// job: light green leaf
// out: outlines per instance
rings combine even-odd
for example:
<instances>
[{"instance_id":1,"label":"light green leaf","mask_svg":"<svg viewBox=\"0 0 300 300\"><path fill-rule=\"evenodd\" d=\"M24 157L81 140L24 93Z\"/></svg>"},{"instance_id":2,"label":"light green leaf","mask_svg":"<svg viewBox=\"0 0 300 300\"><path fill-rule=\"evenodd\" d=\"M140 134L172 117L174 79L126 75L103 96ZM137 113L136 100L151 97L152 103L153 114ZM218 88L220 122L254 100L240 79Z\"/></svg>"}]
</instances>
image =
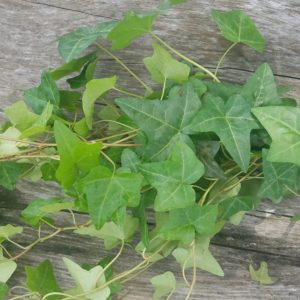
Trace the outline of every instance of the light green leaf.
<instances>
[{"instance_id":1,"label":"light green leaf","mask_svg":"<svg viewBox=\"0 0 300 300\"><path fill-rule=\"evenodd\" d=\"M193 267L194 263L194 258L196 267L200 269L211 273L218 276L224 276L224 273L221 267L209 250L209 246L210 240L207 236L198 236L196 240L194 254L192 249L178 248L174 250L172 254L180 265L186 269Z\"/></svg>"},{"instance_id":2,"label":"light green leaf","mask_svg":"<svg viewBox=\"0 0 300 300\"><path fill-rule=\"evenodd\" d=\"M94 105L97 99L103 95L105 93L110 90L114 88L117 80L117 76L114 76L110 78L94 79L92 80L87 83L86 88L83 95L83 109L89 129L92 129L92 124L94 108Z\"/></svg>"},{"instance_id":3,"label":"light green leaf","mask_svg":"<svg viewBox=\"0 0 300 300\"><path fill-rule=\"evenodd\" d=\"M35 268L29 266L25 266L26 276L26 287L30 290L34 292L38 292L39 294L43 296L49 293L56 292L62 292L56 280L53 269L52 265L49 260L46 260ZM47 299L54 300L60 299L62 297L55 295L47 297Z\"/></svg>"},{"instance_id":4,"label":"light green leaf","mask_svg":"<svg viewBox=\"0 0 300 300\"><path fill-rule=\"evenodd\" d=\"M300 214L296 215L295 215L290 219L293 223L294 222L300 221Z\"/></svg>"},{"instance_id":5,"label":"light green leaf","mask_svg":"<svg viewBox=\"0 0 300 300\"><path fill-rule=\"evenodd\" d=\"M44 110L48 102L49 103L53 104L54 108L57 110L59 106L60 102L60 94L57 86L50 73L45 71L41 74L41 82L39 86L28 90L24 92L25 102L33 111L33 112L37 114L41 114Z\"/></svg>"},{"instance_id":6,"label":"light green leaf","mask_svg":"<svg viewBox=\"0 0 300 300\"><path fill-rule=\"evenodd\" d=\"M157 13L143 14L138 14L130 10L125 16L113 29L109 34L108 38L112 43L112 49L120 49L124 48L130 44L133 40L147 33L150 33L152 29L152 26L158 15Z\"/></svg>"},{"instance_id":7,"label":"light green leaf","mask_svg":"<svg viewBox=\"0 0 300 300\"><path fill-rule=\"evenodd\" d=\"M23 227L17 226L17 227L10 224L5 225L7 226L0 226L0 243L1 243L5 240L12 237L13 236L17 234L21 234L23 231Z\"/></svg>"},{"instance_id":8,"label":"light green leaf","mask_svg":"<svg viewBox=\"0 0 300 300\"><path fill-rule=\"evenodd\" d=\"M241 91L241 95L250 103L252 107L260 106L281 105L281 100L278 94L276 85L273 73L270 67L266 62L260 66L243 87Z\"/></svg>"},{"instance_id":9,"label":"light green leaf","mask_svg":"<svg viewBox=\"0 0 300 300\"><path fill-rule=\"evenodd\" d=\"M143 164L139 167L140 170L151 185L157 189L157 197L155 198L154 209L157 211L168 211L172 209L188 207L194 204L196 194L191 184L192 184L199 180L204 173L204 167L190 148L185 143L177 143L174 147L168 160L160 162Z\"/></svg>"},{"instance_id":10,"label":"light green leaf","mask_svg":"<svg viewBox=\"0 0 300 300\"><path fill-rule=\"evenodd\" d=\"M21 212L22 219L27 223L33 226L37 226L40 222L41 219L50 214L52 214L60 211L66 209L72 209L74 206L74 202L65 201L58 198L52 198L47 200L43 199L36 199L32 200L28 206Z\"/></svg>"},{"instance_id":11,"label":"light green leaf","mask_svg":"<svg viewBox=\"0 0 300 300\"><path fill-rule=\"evenodd\" d=\"M90 53L86 55L76 59L71 60L70 62L66 63L52 71L51 70L51 75L54 80L58 80L62 78L75 72L79 72L85 65L92 61L96 59L97 56L95 51Z\"/></svg>"},{"instance_id":12,"label":"light green leaf","mask_svg":"<svg viewBox=\"0 0 300 300\"><path fill-rule=\"evenodd\" d=\"M19 101L5 109L6 116L7 116L9 120L18 130L22 132L24 130L28 128L37 120L39 116L29 111L24 101Z\"/></svg>"},{"instance_id":13,"label":"light green leaf","mask_svg":"<svg viewBox=\"0 0 300 300\"><path fill-rule=\"evenodd\" d=\"M258 126L252 117L250 111L250 106L243 97L239 95L235 95L229 98L225 104L221 98L208 95L203 101L203 107L197 114L185 131L187 133L193 134L203 132L215 132L219 137L221 141L234 160L243 171L247 171L250 159L250 133L252 129L258 128Z\"/></svg>"},{"instance_id":14,"label":"light green leaf","mask_svg":"<svg viewBox=\"0 0 300 300\"><path fill-rule=\"evenodd\" d=\"M64 187L70 187L75 180L78 173L78 169L83 172L88 172L92 168L99 164L99 160L100 152L103 144L99 142L95 143L86 143L77 137L75 133L74 133L63 124L59 121L55 121L54 128L54 132L55 138L57 145L58 151L60 155L60 164L58 169L56 173L57 179L61 182Z\"/></svg>"},{"instance_id":15,"label":"light green leaf","mask_svg":"<svg viewBox=\"0 0 300 300\"><path fill-rule=\"evenodd\" d=\"M300 169L297 165L290 163L274 163L267 160L268 154L267 150L263 149L263 163L264 181L259 190L259 196L271 199L274 203L278 203L282 200L288 196L292 194L290 190L297 192L300 187Z\"/></svg>"},{"instance_id":16,"label":"light green leaf","mask_svg":"<svg viewBox=\"0 0 300 300\"><path fill-rule=\"evenodd\" d=\"M9 290L8 286L3 282L0 282L0 300L4 300L6 295L8 294Z\"/></svg>"},{"instance_id":17,"label":"light green leaf","mask_svg":"<svg viewBox=\"0 0 300 300\"><path fill-rule=\"evenodd\" d=\"M179 62L172 57L169 52L156 43L153 44L154 53L152 57L148 57L144 59L144 63L146 67L150 73L153 81L164 84L167 80L171 80L178 83L181 83L188 80L189 75L190 71L190 67L183 63Z\"/></svg>"},{"instance_id":18,"label":"light green leaf","mask_svg":"<svg viewBox=\"0 0 300 300\"><path fill-rule=\"evenodd\" d=\"M268 154L267 159L272 162L288 162L293 163L300 166L300 107L285 107L276 106L272 107L265 107L253 108L252 111L257 118L270 135L272 139L271 147Z\"/></svg>"},{"instance_id":19,"label":"light green leaf","mask_svg":"<svg viewBox=\"0 0 300 300\"><path fill-rule=\"evenodd\" d=\"M184 132L184 130L189 124L200 108L201 103L197 94L194 90L193 83L187 82L180 86L175 86L170 90L168 100L161 101L159 100L144 100L133 98L118 99L116 102L120 107L145 133L147 137L147 144L143 147L139 147L140 150L145 159L153 161L162 160L166 159L175 144L180 141L185 142L189 145L193 145L192 141Z\"/></svg>"},{"instance_id":20,"label":"light green leaf","mask_svg":"<svg viewBox=\"0 0 300 300\"><path fill-rule=\"evenodd\" d=\"M212 17L217 24L223 35L227 39L232 42L239 43L243 43L259 52L263 52L266 43L264 38L258 30L255 24L251 18L241 10L236 9L228 12L216 11L215 9L212 13Z\"/></svg>"},{"instance_id":21,"label":"light green leaf","mask_svg":"<svg viewBox=\"0 0 300 300\"><path fill-rule=\"evenodd\" d=\"M179 4L184 3L188 0L162 0L159 6L159 9L163 11L172 8L172 6L178 5Z\"/></svg>"},{"instance_id":22,"label":"light green leaf","mask_svg":"<svg viewBox=\"0 0 300 300\"><path fill-rule=\"evenodd\" d=\"M6 283L15 271L17 267L17 264L13 261L4 257L3 256L2 247L0 250L0 282L5 283Z\"/></svg>"},{"instance_id":23,"label":"light green leaf","mask_svg":"<svg viewBox=\"0 0 300 300\"><path fill-rule=\"evenodd\" d=\"M66 34L62 36L59 40L58 50L62 58L67 62L69 62L78 57L80 53L90 46L92 44L99 38L106 38L110 31L116 26L117 22L115 21L111 21L107 22L101 23L93 27L81 27L74 31Z\"/></svg>"},{"instance_id":24,"label":"light green leaf","mask_svg":"<svg viewBox=\"0 0 300 300\"><path fill-rule=\"evenodd\" d=\"M176 287L176 279L173 273L171 272L166 272L162 274L152 277L151 280L150 280L155 289L155 291L153 295L153 299L159 299L164 296L167 296L175 291Z\"/></svg>"},{"instance_id":25,"label":"light green leaf","mask_svg":"<svg viewBox=\"0 0 300 300\"><path fill-rule=\"evenodd\" d=\"M6 161L7 162L0 162L0 185L9 190L13 190L16 186L17 181L21 178L22 174L31 166L28 164L19 163Z\"/></svg>"},{"instance_id":26,"label":"light green leaf","mask_svg":"<svg viewBox=\"0 0 300 300\"><path fill-rule=\"evenodd\" d=\"M220 218L225 220L230 218L236 214L242 211L248 211L253 210L256 206L257 201L254 197L240 196L230 198L226 199L220 203L219 207L220 213Z\"/></svg>"},{"instance_id":27,"label":"light green leaf","mask_svg":"<svg viewBox=\"0 0 300 300\"><path fill-rule=\"evenodd\" d=\"M276 278L272 277L269 276L268 271L268 266L266 262L262 261L260 265L260 268L256 270L254 268L250 263L249 268L249 270L251 279L255 281L261 283L259 284L265 285L274 284L277 280Z\"/></svg>"},{"instance_id":28,"label":"light green leaf","mask_svg":"<svg viewBox=\"0 0 300 300\"><path fill-rule=\"evenodd\" d=\"M0 134L0 157L4 156L8 156L16 154L20 151L18 147L23 145L17 141L16 140L20 139L21 134L19 130L13 127L9 127L4 133Z\"/></svg>"},{"instance_id":29,"label":"light green leaf","mask_svg":"<svg viewBox=\"0 0 300 300\"><path fill-rule=\"evenodd\" d=\"M87 299L96 300L107 300L110 295L110 290L108 286L100 290L93 292L92 291L104 284L106 281L104 271L102 267L98 265L90 270L89 271L82 268L77 264L67 258L63 258L64 263L68 269L69 273L75 282L78 289L79 294L83 293L87 293L86 296Z\"/></svg>"},{"instance_id":30,"label":"light green leaf","mask_svg":"<svg viewBox=\"0 0 300 300\"><path fill-rule=\"evenodd\" d=\"M113 173L107 168L98 166L92 169L88 175L79 182L79 187L86 195L88 203L89 211L92 220L97 230L100 229L107 220L121 207L125 205L132 207L138 206L140 199L140 191L143 177L139 174L129 173Z\"/></svg>"},{"instance_id":31,"label":"light green leaf","mask_svg":"<svg viewBox=\"0 0 300 300\"><path fill-rule=\"evenodd\" d=\"M168 240L180 240L186 236L184 236L187 232L189 236L196 231L201 234L213 234L215 229L215 225L218 212L217 206L212 205L208 205L202 206L195 204L195 205L170 211L169 216L167 220L162 226L160 232L161 235Z\"/></svg>"}]
</instances>

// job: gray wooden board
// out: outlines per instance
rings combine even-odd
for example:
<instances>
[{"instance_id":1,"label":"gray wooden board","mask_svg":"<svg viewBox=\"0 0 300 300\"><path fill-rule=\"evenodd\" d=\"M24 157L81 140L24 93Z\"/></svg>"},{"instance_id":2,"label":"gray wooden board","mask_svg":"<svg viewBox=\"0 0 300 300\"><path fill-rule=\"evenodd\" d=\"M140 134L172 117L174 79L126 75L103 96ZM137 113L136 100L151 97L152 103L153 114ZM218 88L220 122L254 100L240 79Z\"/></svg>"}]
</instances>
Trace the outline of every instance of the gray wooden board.
<instances>
[{"instance_id":1,"label":"gray wooden board","mask_svg":"<svg viewBox=\"0 0 300 300\"><path fill-rule=\"evenodd\" d=\"M256 212L249 213L239 227L227 226L213 241L212 251L221 264L226 274L224 278L218 278L205 272L199 272L197 284L192 299L300 299L300 224L289 222L289 217L296 213L300 213L300 199L290 199L279 205L273 205L269 202L264 202ZM253 17L268 41L268 46L263 56L242 46L237 47L226 60L220 72L220 77L235 82L244 82L260 63L265 61L269 62L280 85L294 85L294 90L291 95L297 97L300 93L300 2L296 0L279 1L275 0L250 1L240 0L193 0L171 11L157 22L154 30L178 50L212 69L228 43L217 33L217 29L209 17L210 9L241 8ZM159 1L119 0L84 0L80 1L68 0L0 0L0 72L0 121L4 118L3 109L8 105L22 98L22 91L37 84L42 70L59 65L61 61L56 50L58 37L81 25L88 25L111 19L117 19L128 9L146 10L155 7ZM39 245L18 262L22 265L27 264L34 265L46 258L53 260L60 281L65 287L70 286L70 280L61 263L61 256L69 256L80 262L93 262L107 254L99 241L73 235L63 234L52 241ZM51 185L43 185L36 183L22 182L15 193L0 190L0 224L12 223L17 225L20 211L32 198L57 195L59 191ZM174 260L168 259L159 263L127 284L119 299L150 299L152 291L149 278L170 269L180 278L180 271ZM151 40L142 37L128 49L117 53L128 65L144 79L149 80L141 59L151 53ZM264 260L269 263L270 273L280 279L273 286L260 286L250 280L247 268L251 260L257 263ZM108 58L104 56L98 67L97 71L100 76L119 74L122 84L129 89L140 91L134 80L127 77L125 72ZM127 249L117 264L117 269L121 271L135 264L140 258L131 251ZM11 284L23 284L24 273L21 267L11 280ZM22 241L32 239L33 232L30 228L26 228ZM184 299L187 290L183 288L175 294L174 299ZM59 218L64 219L66 215L62 213ZM85 216L77 216L78 220Z\"/></svg>"}]
</instances>

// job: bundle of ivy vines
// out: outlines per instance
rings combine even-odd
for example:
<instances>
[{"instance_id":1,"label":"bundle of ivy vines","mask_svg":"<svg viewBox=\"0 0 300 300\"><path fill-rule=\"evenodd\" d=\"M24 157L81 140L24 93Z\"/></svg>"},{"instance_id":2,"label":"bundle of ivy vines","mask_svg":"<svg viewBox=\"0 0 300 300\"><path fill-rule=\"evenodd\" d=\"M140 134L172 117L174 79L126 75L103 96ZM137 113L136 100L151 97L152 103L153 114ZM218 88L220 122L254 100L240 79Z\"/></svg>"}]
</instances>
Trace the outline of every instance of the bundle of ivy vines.
<instances>
[{"instance_id":1,"label":"bundle of ivy vines","mask_svg":"<svg viewBox=\"0 0 300 300\"><path fill-rule=\"evenodd\" d=\"M240 10L212 11L212 17L223 35L231 44L212 71L180 53L153 32L154 21L169 8L184 0L165 0L157 10L142 14L130 11L119 21L104 22L92 27L82 27L61 37L59 41L59 52L65 62L60 67L42 72L40 85L24 92L24 101L16 102L5 110L7 121L1 126L0 141L0 186L12 191L20 179L56 182L61 190L61 197L48 199L33 199L21 213L21 220L36 230L36 238L29 244L17 242L14 236L22 234L23 228L9 224L0 227L0 300L9 294L11 299L90 299L99 300L112 299L127 281L156 262L172 255L182 268L183 282L187 287L186 299L190 298L196 281L197 271L202 270L222 277L225 273L210 251L210 240L228 223L239 224L246 212L256 208L262 199L267 198L276 203L291 195L299 196L300 182L300 110L295 100L285 96L288 88L276 86L273 74L268 64L263 63L243 85L225 83L218 80L218 70L231 48L247 46L261 53L265 47L265 40L250 17ZM74 282L74 289L64 291L57 281L50 261L46 260L37 266L25 266L26 278L22 287L8 287L7 282L17 268L16 261L40 243L66 232L102 239L107 250L116 248L116 256L96 257L99 262L95 265L82 265L68 258L61 258ZM153 41L153 55L143 60L153 82L150 87L115 54L115 50L124 49L142 35L148 35ZM140 94L119 85L117 76L94 79L95 66L104 53L114 60L134 78L143 90ZM176 288L183 286L170 271L151 278L154 289L153 299L170 299ZM142 259L130 269L116 274L114 264L128 245L139 253ZM267 275L266 263L258 269L249 268L252 278L262 283L272 283L273 279ZM59 88L61 79L66 77L69 88ZM189 268L190 276L185 275Z\"/></svg>"}]
</instances>

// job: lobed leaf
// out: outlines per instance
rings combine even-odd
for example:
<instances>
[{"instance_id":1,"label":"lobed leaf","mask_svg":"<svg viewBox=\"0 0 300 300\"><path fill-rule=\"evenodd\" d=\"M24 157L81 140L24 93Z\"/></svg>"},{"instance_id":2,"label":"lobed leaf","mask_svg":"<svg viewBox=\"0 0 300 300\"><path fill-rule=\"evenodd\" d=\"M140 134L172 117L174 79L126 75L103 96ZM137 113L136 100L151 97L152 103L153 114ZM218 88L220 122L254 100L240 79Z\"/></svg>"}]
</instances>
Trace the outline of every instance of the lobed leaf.
<instances>
[{"instance_id":1,"label":"lobed leaf","mask_svg":"<svg viewBox=\"0 0 300 300\"><path fill-rule=\"evenodd\" d=\"M176 288L176 279L173 273L171 272L164 272L166 273L152 277L151 280L150 280L155 289L155 291L153 295L153 299L159 299L164 296L166 296L172 293L173 293Z\"/></svg>"}]
</instances>

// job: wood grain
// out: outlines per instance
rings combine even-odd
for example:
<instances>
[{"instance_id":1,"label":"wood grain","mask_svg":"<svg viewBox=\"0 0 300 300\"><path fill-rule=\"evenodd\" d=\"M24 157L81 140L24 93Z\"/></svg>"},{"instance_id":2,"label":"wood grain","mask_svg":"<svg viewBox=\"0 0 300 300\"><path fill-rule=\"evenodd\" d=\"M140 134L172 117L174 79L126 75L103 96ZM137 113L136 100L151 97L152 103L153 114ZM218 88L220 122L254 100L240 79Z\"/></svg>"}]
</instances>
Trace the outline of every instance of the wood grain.
<instances>
[{"instance_id":1,"label":"wood grain","mask_svg":"<svg viewBox=\"0 0 300 300\"><path fill-rule=\"evenodd\" d=\"M300 212L300 201L296 199L290 199L276 206L264 201L257 211L249 213L239 227L227 226L213 241L212 251L221 264L226 274L224 278L218 278L205 272L199 272L198 280L192 299L300 299L300 224L289 222L289 217ZM279 84L295 86L291 95L299 98L300 90L300 2L296 0L248 0L191 0L185 4L175 8L157 22L155 31L178 50L203 64L213 70L217 61L228 44L221 36L209 16L210 9L222 9L241 8L253 17L268 41L267 49L263 55L257 54L252 50L242 46L237 47L228 57L220 71L220 78L242 84L259 64L265 61L269 62L275 74ZM145 10L157 7L158 1L122 0L37 0L0 0L0 73L0 122L4 119L3 109L10 104L22 98L22 91L37 84L42 70L60 65L61 61L56 50L58 37L76 27L119 18L127 9ZM75 235L64 234L44 244L39 245L19 261L20 265L35 265L47 257L53 261L62 286L70 287L70 279L62 266L61 257L68 256L79 262L94 263L107 253L99 241ZM52 185L42 185L38 182L34 183L22 182L15 193L0 190L0 224L18 224L19 213L30 200L36 197L43 197L59 195L59 189ZM168 270L174 271L180 281L180 271L173 259L167 259L164 263L159 263L128 284L118 299L133 300L150 299L153 291L149 281L150 277ZM129 66L145 80L149 82L149 77L142 63L142 58L151 53L151 39L143 37L126 50L117 52ZM271 286L260 286L250 280L248 270L249 261L257 263L263 260L268 262L271 274L279 278L278 282ZM122 69L104 55L97 68L99 77L117 73L121 78L121 85L137 92L141 91ZM117 265L117 270L122 271L137 263L141 259L127 248ZM11 284L24 284L24 273L21 267L11 280ZM27 227L21 242L32 240L34 233ZM172 299L183 299L188 290L181 288ZM63 220L67 218L65 213L61 213L58 218ZM78 220L86 217L77 215Z\"/></svg>"}]
</instances>

